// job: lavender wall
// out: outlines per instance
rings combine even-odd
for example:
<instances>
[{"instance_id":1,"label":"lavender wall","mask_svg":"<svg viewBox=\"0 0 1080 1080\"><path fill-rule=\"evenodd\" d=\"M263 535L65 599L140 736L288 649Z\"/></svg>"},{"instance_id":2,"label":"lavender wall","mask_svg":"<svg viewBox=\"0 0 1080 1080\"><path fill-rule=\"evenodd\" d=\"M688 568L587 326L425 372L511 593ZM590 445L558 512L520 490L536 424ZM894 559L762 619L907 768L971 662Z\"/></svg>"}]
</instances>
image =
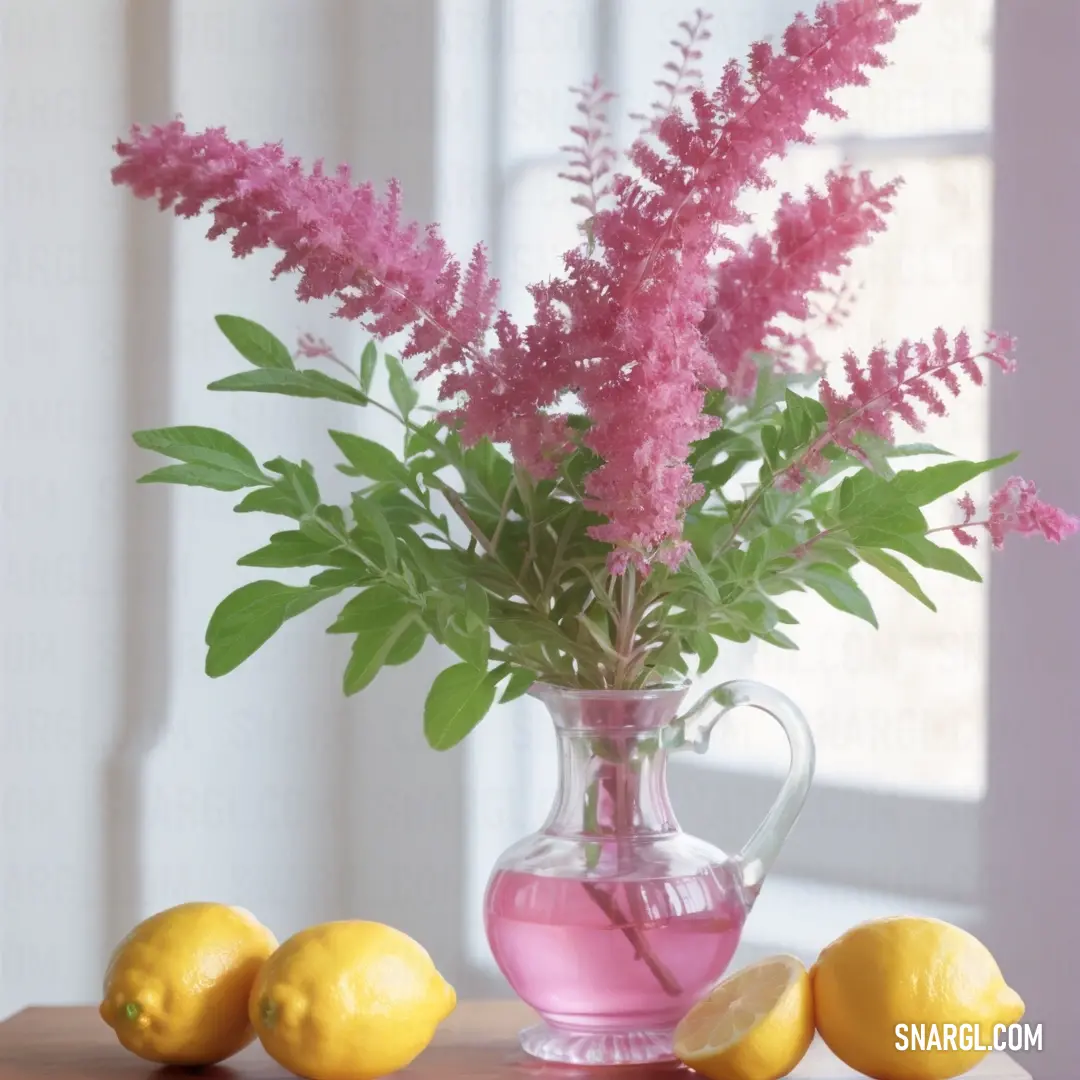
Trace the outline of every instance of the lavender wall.
<instances>
[{"instance_id":1,"label":"lavender wall","mask_svg":"<svg viewBox=\"0 0 1080 1080\"><path fill-rule=\"evenodd\" d=\"M989 786L984 822L985 892L989 907L987 939L1010 981L1026 997L1029 1021L1043 1024L1044 1050L1025 1063L1037 1079L1075 1077L1080 1038L1074 973L1080 968L1080 936L1076 927L1076 902L1080 887L1080 787L1076 784L1080 711L1080 543L1058 549L1020 541L994 567L991 583ZM1080 400L1080 218L1076 215L1080 180L1080 152L1075 105L1080 98L1080 5L1071 0L998 0L995 124L997 190L994 272L994 322L1019 338L1021 370L995 385L991 412L994 449L1022 447L1022 474L1038 481L1048 500L1080 512L1080 474L1077 470L1077 404Z\"/></svg>"}]
</instances>

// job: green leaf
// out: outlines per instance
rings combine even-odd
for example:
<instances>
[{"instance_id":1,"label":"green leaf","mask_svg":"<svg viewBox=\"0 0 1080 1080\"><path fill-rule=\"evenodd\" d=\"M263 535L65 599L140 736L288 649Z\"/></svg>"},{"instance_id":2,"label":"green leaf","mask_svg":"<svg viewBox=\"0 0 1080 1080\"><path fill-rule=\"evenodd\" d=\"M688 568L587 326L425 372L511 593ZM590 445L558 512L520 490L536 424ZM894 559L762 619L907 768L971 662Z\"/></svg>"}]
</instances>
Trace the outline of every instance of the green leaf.
<instances>
[{"instance_id":1,"label":"green leaf","mask_svg":"<svg viewBox=\"0 0 1080 1080\"><path fill-rule=\"evenodd\" d=\"M225 336L239 353L257 368L289 370L294 369L294 363L289 350L277 337L257 323L239 316L227 315L217 315L215 319L216 324Z\"/></svg>"},{"instance_id":2,"label":"green leaf","mask_svg":"<svg viewBox=\"0 0 1080 1080\"><path fill-rule=\"evenodd\" d=\"M569 641L564 633L546 617L538 615L530 609L520 611L508 616L498 615L493 619L493 629L502 640L512 645L531 645L537 643L546 644L560 649L567 647Z\"/></svg>"},{"instance_id":3,"label":"green leaf","mask_svg":"<svg viewBox=\"0 0 1080 1080\"><path fill-rule=\"evenodd\" d=\"M287 567L328 566L351 569L354 574L363 574L366 570L365 564L356 556L346 551L335 550L333 545L327 545L319 542L308 533L298 530L290 530L273 534L268 545L241 557L238 561L238 565L246 566L283 568Z\"/></svg>"},{"instance_id":4,"label":"green leaf","mask_svg":"<svg viewBox=\"0 0 1080 1080\"><path fill-rule=\"evenodd\" d=\"M461 572L455 561L455 556L446 549L430 547L411 529L403 528L397 537L409 564L432 585L439 583L450 577L458 577Z\"/></svg>"},{"instance_id":5,"label":"green leaf","mask_svg":"<svg viewBox=\"0 0 1080 1080\"><path fill-rule=\"evenodd\" d=\"M762 447L766 463L770 468L775 469L781 464L779 449L779 432L773 425L765 425L761 430Z\"/></svg>"},{"instance_id":6,"label":"green leaf","mask_svg":"<svg viewBox=\"0 0 1080 1080\"><path fill-rule=\"evenodd\" d=\"M828 413L825 407L818 398L808 397L803 396L801 400L805 411L814 425L828 423Z\"/></svg>"},{"instance_id":7,"label":"green leaf","mask_svg":"<svg viewBox=\"0 0 1080 1080\"><path fill-rule=\"evenodd\" d=\"M740 568L740 575L747 578L753 578L757 573L768 553L768 541L767 534L760 534L751 541L746 550L745 557Z\"/></svg>"},{"instance_id":8,"label":"green leaf","mask_svg":"<svg viewBox=\"0 0 1080 1080\"><path fill-rule=\"evenodd\" d=\"M722 620L715 620L709 623L708 630L710 634L742 644L750 641L752 635L750 631L744 627L735 625Z\"/></svg>"},{"instance_id":9,"label":"green leaf","mask_svg":"<svg viewBox=\"0 0 1080 1080\"><path fill-rule=\"evenodd\" d=\"M438 750L446 750L456 745L477 726L493 705L497 687L487 673L464 663L447 668L436 677L427 696L424 709L424 731L429 745Z\"/></svg>"},{"instance_id":10,"label":"green leaf","mask_svg":"<svg viewBox=\"0 0 1080 1080\"><path fill-rule=\"evenodd\" d=\"M787 635L778 629L774 629L760 635L759 636L761 640L780 648L797 651L800 647Z\"/></svg>"},{"instance_id":11,"label":"green leaf","mask_svg":"<svg viewBox=\"0 0 1080 1080\"><path fill-rule=\"evenodd\" d=\"M309 581L309 586L317 588L336 588L341 589L365 586L373 584L376 579L368 568L358 559L355 566L345 567L336 567L322 571L312 576Z\"/></svg>"},{"instance_id":12,"label":"green leaf","mask_svg":"<svg viewBox=\"0 0 1080 1080\"><path fill-rule=\"evenodd\" d=\"M386 631L415 614L418 609L396 588L387 584L375 584L365 589L346 603L335 621L328 629L327 633L363 633L376 630Z\"/></svg>"},{"instance_id":13,"label":"green leaf","mask_svg":"<svg viewBox=\"0 0 1080 1080\"><path fill-rule=\"evenodd\" d=\"M263 567L301 567L321 564L319 560L327 554L327 548L297 530L277 532L271 536L269 544L240 558L237 565Z\"/></svg>"},{"instance_id":14,"label":"green leaf","mask_svg":"<svg viewBox=\"0 0 1080 1080\"><path fill-rule=\"evenodd\" d=\"M265 463L265 468L278 474L281 478L276 484L286 498L291 499L295 517L300 518L313 514L320 503L320 494L310 463L304 462L297 464L280 457Z\"/></svg>"},{"instance_id":15,"label":"green leaf","mask_svg":"<svg viewBox=\"0 0 1080 1080\"><path fill-rule=\"evenodd\" d=\"M389 523L399 535L408 530L401 527L431 524L431 514L408 494L400 489L384 484L365 494L365 501L377 503Z\"/></svg>"},{"instance_id":16,"label":"green leaf","mask_svg":"<svg viewBox=\"0 0 1080 1080\"><path fill-rule=\"evenodd\" d=\"M476 621L474 617L461 624L460 616L455 612L446 622L442 629L443 642L464 661L475 668L485 670L490 650L490 631L487 625Z\"/></svg>"},{"instance_id":17,"label":"green leaf","mask_svg":"<svg viewBox=\"0 0 1080 1080\"><path fill-rule=\"evenodd\" d=\"M912 573L902 562L879 549L859 549L858 555L866 563L897 584L932 611L937 611L936 606L925 593Z\"/></svg>"},{"instance_id":18,"label":"green leaf","mask_svg":"<svg viewBox=\"0 0 1080 1080\"><path fill-rule=\"evenodd\" d=\"M137 483L168 483L202 487L228 492L240 490L252 486L252 481L234 472L207 465L194 463L186 463L161 467L139 478Z\"/></svg>"},{"instance_id":19,"label":"green leaf","mask_svg":"<svg viewBox=\"0 0 1080 1080\"><path fill-rule=\"evenodd\" d=\"M386 656L385 662L386 666L396 666L404 664L413 659L421 650L427 638L427 631L423 624L417 619L412 619L403 629Z\"/></svg>"},{"instance_id":20,"label":"green leaf","mask_svg":"<svg viewBox=\"0 0 1080 1080\"><path fill-rule=\"evenodd\" d=\"M951 452L928 443L908 443L910 444L889 445L886 450L887 456L892 457L927 456L953 456Z\"/></svg>"},{"instance_id":21,"label":"green leaf","mask_svg":"<svg viewBox=\"0 0 1080 1080\"><path fill-rule=\"evenodd\" d=\"M758 374L755 386L755 395L751 409L751 413L759 413L768 405L776 403L782 399L785 387L782 377L776 370L775 360L772 356L765 354L759 354L754 358L758 367Z\"/></svg>"},{"instance_id":22,"label":"green leaf","mask_svg":"<svg viewBox=\"0 0 1080 1080\"><path fill-rule=\"evenodd\" d=\"M359 530L375 537L382 548L387 569L394 569L398 564L398 554L397 541L381 509L376 502L365 498L359 494L354 494L352 501L352 511Z\"/></svg>"},{"instance_id":23,"label":"green leaf","mask_svg":"<svg viewBox=\"0 0 1080 1080\"><path fill-rule=\"evenodd\" d=\"M790 553L798 544L798 538L793 530L787 525L777 525L768 529L763 535L766 545L765 561L769 562Z\"/></svg>"},{"instance_id":24,"label":"green leaf","mask_svg":"<svg viewBox=\"0 0 1080 1080\"><path fill-rule=\"evenodd\" d=\"M396 485L411 486L412 479L408 471L391 450L376 441L346 432L332 430L328 433L349 462L349 466L338 466L339 470L347 475L365 477L381 482L389 482Z\"/></svg>"},{"instance_id":25,"label":"green leaf","mask_svg":"<svg viewBox=\"0 0 1080 1080\"><path fill-rule=\"evenodd\" d=\"M537 675L532 671L521 668L515 668L512 672L499 699L501 703L507 703L525 695L537 679Z\"/></svg>"},{"instance_id":26,"label":"green leaf","mask_svg":"<svg viewBox=\"0 0 1080 1080\"><path fill-rule=\"evenodd\" d=\"M691 642L699 661L698 674L702 675L711 669L718 657L718 646L713 636L704 629L691 635Z\"/></svg>"},{"instance_id":27,"label":"green leaf","mask_svg":"<svg viewBox=\"0 0 1080 1080\"><path fill-rule=\"evenodd\" d=\"M882 534L874 546L888 548L908 557L921 566L978 583L982 581L982 577L972 564L957 551L937 545L925 537L899 537L888 534Z\"/></svg>"},{"instance_id":28,"label":"green leaf","mask_svg":"<svg viewBox=\"0 0 1080 1080\"><path fill-rule=\"evenodd\" d=\"M303 515L299 522L299 529L301 533L326 549L339 549L346 541L347 528L340 507L320 504L312 511Z\"/></svg>"},{"instance_id":29,"label":"green leaf","mask_svg":"<svg viewBox=\"0 0 1080 1080\"><path fill-rule=\"evenodd\" d=\"M387 662L396 645L412 624L411 619L403 619L388 627L372 626L357 633L343 678L343 691L348 697L368 687Z\"/></svg>"},{"instance_id":30,"label":"green leaf","mask_svg":"<svg viewBox=\"0 0 1080 1080\"><path fill-rule=\"evenodd\" d=\"M776 621L773 604L760 597L751 595L729 606L726 613L739 617L738 619L752 634L757 635L772 629Z\"/></svg>"},{"instance_id":31,"label":"green leaf","mask_svg":"<svg viewBox=\"0 0 1080 1080\"><path fill-rule=\"evenodd\" d=\"M849 475L843 479L839 487L838 504L837 504L839 513L842 514L850 507L854 497L854 482L853 477Z\"/></svg>"},{"instance_id":32,"label":"green leaf","mask_svg":"<svg viewBox=\"0 0 1080 1080\"><path fill-rule=\"evenodd\" d=\"M250 656L276 632L285 621L340 591L336 588L314 589L308 586L292 586L269 580L261 580L244 585L233 592L218 605L210 619L206 632L207 653L205 671L211 677L218 677L232 671Z\"/></svg>"},{"instance_id":33,"label":"green leaf","mask_svg":"<svg viewBox=\"0 0 1080 1080\"><path fill-rule=\"evenodd\" d=\"M298 505L294 495L279 483L271 487L259 488L249 493L234 508L234 512L240 513L263 512L298 519L305 513Z\"/></svg>"},{"instance_id":34,"label":"green leaf","mask_svg":"<svg viewBox=\"0 0 1080 1080\"><path fill-rule=\"evenodd\" d=\"M659 672L664 673L676 671L684 675L688 669L684 656L685 650L680 635L676 633L666 638L660 648L651 653L647 662L650 667Z\"/></svg>"},{"instance_id":35,"label":"green leaf","mask_svg":"<svg viewBox=\"0 0 1080 1080\"><path fill-rule=\"evenodd\" d=\"M900 534L924 534L927 527L926 519L916 504L907 497L904 492L893 487L894 482L865 469L851 476L848 500L840 516L840 521L848 528L854 540L857 526Z\"/></svg>"},{"instance_id":36,"label":"green leaf","mask_svg":"<svg viewBox=\"0 0 1080 1080\"><path fill-rule=\"evenodd\" d=\"M378 354L375 342L369 341L362 350L360 365L360 380L361 392L365 395L369 394L377 367L378 359Z\"/></svg>"},{"instance_id":37,"label":"green leaf","mask_svg":"<svg viewBox=\"0 0 1080 1080\"><path fill-rule=\"evenodd\" d=\"M849 573L845 570L829 563L821 563L802 566L800 576L802 581L834 608L856 616L866 621L876 628L878 624L870 602Z\"/></svg>"},{"instance_id":38,"label":"green leaf","mask_svg":"<svg viewBox=\"0 0 1080 1080\"><path fill-rule=\"evenodd\" d=\"M464 598L467 609L481 625L486 626L489 620L489 602L487 593L475 580L466 580Z\"/></svg>"},{"instance_id":39,"label":"green leaf","mask_svg":"<svg viewBox=\"0 0 1080 1080\"><path fill-rule=\"evenodd\" d=\"M150 450L186 463L207 465L217 470L234 473L248 481L245 486L266 483L266 478L251 452L232 436L214 428L195 426L178 426L134 432L133 439L140 448ZM191 481L171 481L186 483Z\"/></svg>"},{"instance_id":40,"label":"green leaf","mask_svg":"<svg viewBox=\"0 0 1080 1080\"><path fill-rule=\"evenodd\" d=\"M694 475L695 482L703 484L707 490L714 491L719 490L731 480L743 465L759 460L760 454L755 450L751 452L730 452L721 462L702 468L696 469Z\"/></svg>"},{"instance_id":41,"label":"green leaf","mask_svg":"<svg viewBox=\"0 0 1080 1080\"><path fill-rule=\"evenodd\" d=\"M369 401L368 396L356 388L316 370L284 370L273 368L261 368L230 375L209 384L208 389L218 391L273 393L296 397L325 399L357 405L366 405Z\"/></svg>"},{"instance_id":42,"label":"green leaf","mask_svg":"<svg viewBox=\"0 0 1080 1080\"><path fill-rule=\"evenodd\" d=\"M785 403L784 426L784 451L789 454L809 440L814 427L808 407L808 400L793 392L790 388L786 388L784 397Z\"/></svg>"},{"instance_id":43,"label":"green leaf","mask_svg":"<svg viewBox=\"0 0 1080 1080\"><path fill-rule=\"evenodd\" d=\"M925 505L954 491L982 474L1012 462L1019 454L1012 454L982 462L954 461L928 467L921 470L906 470L897 474L890 482L890 487L913 504L919 506Z\"/></svg>"},{"instance_id":44,"label":"green leaf","mask_svg":"<svg viewBox=\"0 0 1080 1080\"><path fill-rule=\"evenodd\" d=\"M710 603L719 608L722 601L715 581L711 578L695 551L691 550L686 557L685 564L694 578L702 593Z\"/></svg>"},{"instance_id":45,"label":"green leaf","mask_svg":"<svg viewBox=\"0 0 1080 1080\"><path fill-rule=\"evenodd\" d=\"M413 381L404 368L398 358L388 354L385 358L387 368L390 393L403 418L407 418L419 401L419 393Z\"/></svg>"},{"instance_id":46,"label":"green leaf","mask_svg":"<svg viewBox=\"0 0 1080 1080\"><path fill-rule=\"evenodd\" d=\"M487 495L493 509L498 510L507 491L514 479L514 469L512 464L487 438L483 438L463 454L465 469L462 473L467 492L474 492L478 488Z\"/></svg>"},{"instance_id":47,"label":"green leaf","mask_svg":"<svg viewBox=\"0 0 1080 1080\"><path fill-rule=\"evenodd\" d=\"M411 457L427 452L432 452L440 463L439 468L451 462L452 456L447 450L446 446L439 440L438 436L443 427L439 420L432 420L420 427L410 431L406 444L406 456Z\"/></svg>"}]
</instances>

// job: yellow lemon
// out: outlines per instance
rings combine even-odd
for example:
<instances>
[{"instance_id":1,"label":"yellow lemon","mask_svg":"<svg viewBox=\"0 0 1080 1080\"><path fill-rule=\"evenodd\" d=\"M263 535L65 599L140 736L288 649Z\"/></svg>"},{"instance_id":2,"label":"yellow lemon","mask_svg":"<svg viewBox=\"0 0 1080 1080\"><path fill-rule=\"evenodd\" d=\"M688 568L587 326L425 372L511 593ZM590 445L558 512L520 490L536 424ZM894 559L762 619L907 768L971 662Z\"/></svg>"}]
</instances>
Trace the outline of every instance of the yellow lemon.
<instances>
[{"instance_id":1,"label":"yellow lemon","mask_svg":"<svg viewBox=\"0 0 1080 1080\"><path fill-rule=\"evenodd\" d=\"M391 927L368 921L339 921L312 927L286 940L262 968L250 993L250 1019L263 1046L273 1059L288 1070L308 1080L372 1080L404 1068L428 1046L438 1026L456 1007L456 993L439 973L428 953L409 936Z\"/></svg>"},{"instance_id":2,"label":"yellow lemon","mask_svg":"<svg viewBox=\"0 0 1080 1080\"><path fill-rule=\"evenodd\" d=\"M995 1024L1011 1024L1022 1018L1025 1006L1018 995L1008 987L995 960L983 944L966 931L938 919L895 917L868 922L852 929L823 950L811 971L818 1031L835 1054L855 1070L877 1080L947 1080L973 1068L989 1051L977 1047L992 1045ZM898 1049L897 1025L921 1025L929 1048ZM949 1045L947 1024L956 1036Z\"/></svg>"},{"instance_id":3,"label":"yellow lemon","mask_svg":"<svg viewBox=\"0 0 1080 1080\"><path fill-rule=\"evenodd\" d=\"M788 1075L804 1057L815 1035L810 977L801 962L792 956L776 956L744 968L721 982L682 1019L674 1034L674 1051L683 1064L713 1080L777 1080Z\"/></svg>"},{"instance_id":4,"label":"yellow lemon","mask_svg":"<svg viewBox=\"0 0 1080 1080\"><path fill-rule=\"evenodd\" d=\"M154 915L136 926L115 949L108 965L99 1012L126 1050L154 1063L193 1066L211 1065L232 1056L255 1038L247 1013L249 995L259 969L277 946L276 938L246 910L215 903L185 903Z\"/></svg>"}]
</instances>

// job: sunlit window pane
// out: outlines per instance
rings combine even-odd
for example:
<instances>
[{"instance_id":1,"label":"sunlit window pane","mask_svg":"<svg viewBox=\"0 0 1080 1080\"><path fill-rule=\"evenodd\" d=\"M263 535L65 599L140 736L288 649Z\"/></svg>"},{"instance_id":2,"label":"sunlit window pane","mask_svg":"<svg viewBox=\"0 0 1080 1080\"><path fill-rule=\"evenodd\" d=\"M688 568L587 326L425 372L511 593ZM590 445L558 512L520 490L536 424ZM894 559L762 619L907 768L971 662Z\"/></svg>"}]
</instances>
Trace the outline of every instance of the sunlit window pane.
<instances>
[{"instance_id":1,"label":"sunlit window pane","mask_svg":"<svg viewBox=\"0 0 1080 1080\"><path fill-rule=\"evenodd\" d=\"M993 0L930 0L915 17L905 22L888 51L892 66L873 75L873 92L858 87L844 92L837 98L849 114L848 119L832 127L832 131L874 137L935 134L940 132L986 130L990 125L991 104Z\"/></svg>"},{"instance_id":2,"label":"sunlit window pane","mask_svg":"<svg viewBox=\"0 0 1080 1080\"><path fill-rule=\"evenodd\" d=\"M554 161L523 169L514 175L505 200L504 247L498 268L504 288L504 303L510 313L524 323L531 317L532 307L526 288L530 283L544 280L561 271L561 254L582 243L583 235L579 228L585 212L571 202L576 187L558 176L559 164Z\"/></svg>"},{"instance_id":3,"label":"sunlit window pane","mask_svg":"<svg viewBox=\"0 0 1080 1080\"><path fill-rule=\"evenodd\" d=\"M521 158L557 153L559 146L568 142L568 126L576 117L568 87L581 85L594 74L592 5L575 0L530 0L503 5L505 51L501 59L505 94L500 102L501 130L509 167Z\"/></svg>"},{"instance_id":4,"label":"sunlit window pane","mask_svg":"<svg viewBox=\"0 0 1080 1080\"><path fill-rule=\"evenodd\" d=\"M874 605L880 624L879 630L826 607L817 596L796 596L789 605L802 624L791 631L801 651L784 652L768 646L730 646L715 670L717 680L735 673L768 681L796 699L812 721L819 747L819 774L823 779L865 787L975 797L983 792L985 743L986 596L984 587L915 568L939 610L934 614L872 571L857 573ZM857 256L852 281L867 281L849 322L817 340L836 377L842 351L850 346L862 357L875 343L927 336L941 323L951 332L966 326L978 331L987 325L991 167L983 158L943 158L883 162L881 175L903 173L906 182L889 231ZM949 402L950 417L932 422L918 439L937 443L959 455L977 459L987 456L987 391L966 385L960 398ZM776 733L751 713L737 718L705 760L776 769L784 759ZM945 501L926 510L932 525L955 521L955 504ZM976 503L985 503L990 488L983 478L969 486ZM968 555L985 574L987 551L983 547Z\"/></svg>"},{"instance_id":5,"label":"sunlit window pane","mask_svg":"<svg viewBox=\"0 0 1080 1080\"><path fill-rule=\"evenodd\" d=\"M707 682L745 674L782 688L800 703L813 723L819 746L819 775L823 780L875 790L898 790L968 798L980 797L984 787L986 647L986 588L919 569L915 571L940 609L936 615L872 571L859 574L879 616L879 631L830 609L817 596L797 597L789 605L803 624L792 631L802 650L788 653L763 645L726 647ZM875 344L931 335L935 328L970 329L977 340L988 322L992 169L988 158L921 141L918 155L881 155L872 140L986 129L990 105L991 0L938 0L905 25L891 52L897 66L874 75L873 85L845 97L851 120L831 130L868 138L866 161L880 181L900 174L905 179L888 232L857 254L848 282L859 290L852 317L837 329L815 336L833 375L848 347L864 357ZM528 163L564 142L567 103L542 88L578 81L593 70L585 43L592 31L581 13L559 30L542 23L560 4L507 5L513 12L512 52L504 59L515 77L510 105L516 150L504 163L500 268L510 309L521 319L529 318L525 285L559 272L561 252L578 242L579 211L570 204L571 186L557 178L558 161ZM617 7L615 74L623 113L648 106L650 80L668 57L668 41L686 10L681 4L627 0ZM746 2L719 9L704 68L713 75L724 58L756 36L778 31L799 4ZM842 144L825 140L792 153L773 168L778 187L746 201L756 228L767 228L779 191L798 192L841 163ZM919 438L971 459L987 456L987 390L966 386L947 419L932 422ZM781 767L784 757L777 733L750 714L733 722L701 764L720 763L770 771ZM955 521L955 504L927 507L932 524ZM976 503L985 503L990 487L985 479L969 486ZM988 573L987 551L967 552L981 572ZM536 754L546 763L548 731L540 729ZM624 137L637 129L632 123L621 125Z\"/></svg>"}]
</instances>

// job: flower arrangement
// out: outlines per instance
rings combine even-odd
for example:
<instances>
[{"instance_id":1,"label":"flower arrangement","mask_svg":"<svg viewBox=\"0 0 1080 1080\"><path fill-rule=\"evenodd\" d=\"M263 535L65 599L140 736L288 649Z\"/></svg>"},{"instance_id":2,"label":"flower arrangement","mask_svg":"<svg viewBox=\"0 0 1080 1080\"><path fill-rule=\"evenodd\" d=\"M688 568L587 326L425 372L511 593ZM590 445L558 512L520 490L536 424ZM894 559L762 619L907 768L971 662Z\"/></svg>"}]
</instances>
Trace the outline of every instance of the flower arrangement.
<instances>
[{"instance_id":1,"label":"flower arrangement","mask_svg":"<svg viewBox=\"0 0 1080 1080\"><path fill-rule=\"evenodd\" d=\"M400 190L353 183L347 169L306 168L279 145L250 146L218 129L190 133L180 120L134 132L118 145L114 181L182 216L210 215L210 238L229 236L237 258L266 247L281 253L274 274L297 272L300 299L328 298L379 341L404 336L400 359L367 344L355 370L318 339L307 335L293 352L261 325L220 315L218 326L251 367L212 383L210 389L325 398L391 414L404 430L402 454L350 431L329 432L357 486L347 507L324 503L311 464L278 458L262 463L233 437L211 428L184 426L138 432L137 444L175 460L142 479L245 493L236 510L283 516L292 524L239 562L247 567L317 567L307 586L255 580L223 599L208 624L206 672L215 677L236 668L290 618L324 601L352 592L329 630L354 637L343 690L357 693L385 666L404 663L431 637L457 655L431 686L423 723L436 749L458 743L494 705L526 692L535 681L589 688L641 688L714 663L719 638L793 648L783 595L809 589L833 606L877 625L871 605L850 571L864 563L933 608L912 567L980 579L954 543L971 546L984 531L997 549L1010 532L1061 541L1080 521L1040 500L1033 484L1009 478L982 515L964 493L955 520L931 526L923 509L1016 456L978 462L958 460L927 444L897 442L896 422L918 431L966 381L980 386L987 368L1013 371L1013 343L997 333L978 344L963 330L844 356L845 387L823 376L809 331L823 300L843 307L842 275L854 250L884 229L900 184L841 169L801 197L782 195L772 225L741 242L742 194L771 186L766 167L792 143L807 142L812 118L844 116L832 95L886 64L882 49L919 5L892 0L831 0L789 25L778 48L759 42L708 91L696 66L709 33L704 11L686 24L658 102L619 172L604 120L612 96L595 80L580 89L569 178L585 215L582 244L564 254L562 275L530 287L534 316L523 328L497 307L498 290L480 245L464 267L450 255L436 228L402 221ZM419 378L439 380L440 409L423 407L406 365L417 363ZM392 405L370 395L379 363L385 365ZM897 470L898 459L933 455L948 460Z\"/></svg>"}]
</instances>

